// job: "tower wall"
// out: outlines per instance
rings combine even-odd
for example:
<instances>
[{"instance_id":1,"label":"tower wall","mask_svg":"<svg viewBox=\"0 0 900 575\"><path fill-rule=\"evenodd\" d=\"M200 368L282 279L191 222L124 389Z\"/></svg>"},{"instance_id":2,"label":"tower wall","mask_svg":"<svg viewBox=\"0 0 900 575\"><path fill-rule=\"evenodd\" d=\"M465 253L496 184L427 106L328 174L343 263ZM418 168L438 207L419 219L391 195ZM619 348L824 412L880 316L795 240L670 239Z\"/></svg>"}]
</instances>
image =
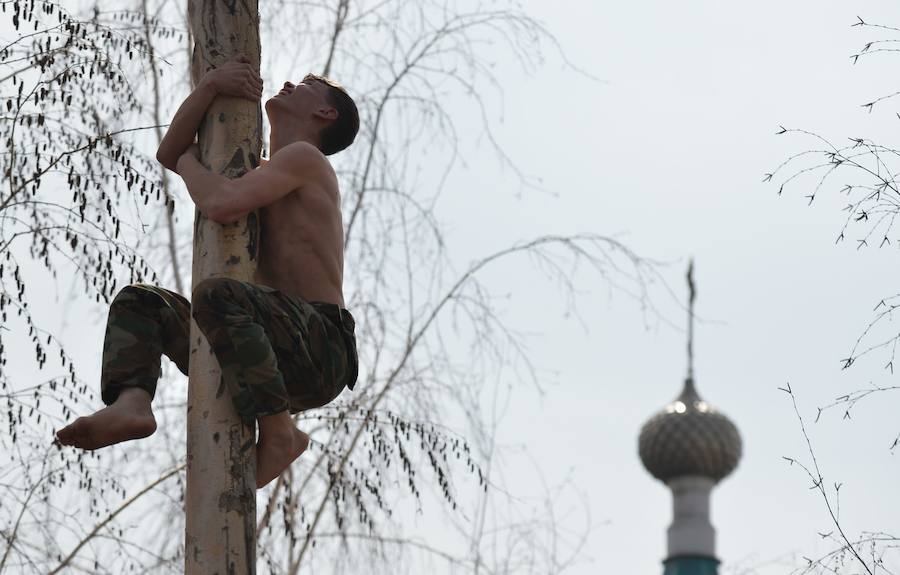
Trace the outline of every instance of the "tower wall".
<instances>
[{"instance_id":1,"label":"tower wall","mask_svg":"<svg viewBox=\"0 0 900 575\"><path fill-rule=\"evenodd\" d=\"M671 479L667 483L673 493L673 520L667 531L668 547L668 557L686 556L715 557L715 531L710 521L710 495L715 483L711 478L700 476L686 476Z\"/></svg>"}]
</instances>

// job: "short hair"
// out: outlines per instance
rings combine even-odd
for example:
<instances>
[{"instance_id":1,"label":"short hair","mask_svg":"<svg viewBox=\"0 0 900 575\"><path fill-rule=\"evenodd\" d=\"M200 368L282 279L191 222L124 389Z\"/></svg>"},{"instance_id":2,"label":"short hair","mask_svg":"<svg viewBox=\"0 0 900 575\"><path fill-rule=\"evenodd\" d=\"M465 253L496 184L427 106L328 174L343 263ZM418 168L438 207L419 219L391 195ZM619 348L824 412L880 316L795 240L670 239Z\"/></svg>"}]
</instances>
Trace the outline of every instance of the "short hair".
<instances>
[{"instance_id":1,"label":"short hair","mask_svg":"<svg viewBox=\"0 0 900 575\"><path fill-rule=\"evenodd\" d=\"M353 143L358 132L360 124L358 110L354 101L343 87L336 82L326 77L308 73L303 80L315 80L323 83L328 87L326 98L328 103L336 109L338 117L322 129L319 136L319 149L326 155L331 155L343 150Z\"/></svg>"}]
</instances>

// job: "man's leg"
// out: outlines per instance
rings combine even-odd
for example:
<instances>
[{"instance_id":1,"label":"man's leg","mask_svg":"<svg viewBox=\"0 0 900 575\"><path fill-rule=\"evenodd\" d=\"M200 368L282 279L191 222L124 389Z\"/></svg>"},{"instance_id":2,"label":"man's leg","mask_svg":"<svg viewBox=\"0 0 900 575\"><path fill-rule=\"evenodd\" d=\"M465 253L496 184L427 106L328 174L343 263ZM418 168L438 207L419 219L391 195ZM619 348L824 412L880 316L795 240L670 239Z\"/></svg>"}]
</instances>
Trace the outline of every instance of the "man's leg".
<instances>
[{"instance_id":1,"label":"man's leg","mask_svg":"<svg viewBox=\"0 0 900 575\"><path fill-rule=\"evenodd\" d=\"M190 304L185 298L167 290L143 284L133 284L122 289L110 305L102 359L101 396L107 407L88 417L81 417L57 433L60 443L87 449L95 449L123 441L149 436L157 429L150 405L160 373L160 358L163 353L173 360L180 371L187 375Z\"/></svg>"},{"instance_id":2,"label":"man's leg","mask_svg":"<svg viewBox=\"0 0 900 575\"><path fill-rule=\"evenodd\" d=\"M231 394L234 405L244 422L251 426L258 417L260 423L257 447L257 486L261 487L282 473L308 446L309 437L295 428L289 414L289 397L267 329L284 329L284 317L280 314L273 294L264 291L252 284L227 278L209 278L198 283L193 292L192 316L207 338L222 370L223 379Z\"/></svg>"},{"instance_id":3,"label":"man's leg","mask_svg":"<svg viewBox=\"0 0 900 575\"><path fill-rule=\"evenodd\" d=\"M295 427L287 410L273 415L259 417L259 439L257 445L257 465L256 476L257 488L261 488L277 477L286 470L289 465L307 449L309 442L309 436Z\"/></svg>"}]
</instances>

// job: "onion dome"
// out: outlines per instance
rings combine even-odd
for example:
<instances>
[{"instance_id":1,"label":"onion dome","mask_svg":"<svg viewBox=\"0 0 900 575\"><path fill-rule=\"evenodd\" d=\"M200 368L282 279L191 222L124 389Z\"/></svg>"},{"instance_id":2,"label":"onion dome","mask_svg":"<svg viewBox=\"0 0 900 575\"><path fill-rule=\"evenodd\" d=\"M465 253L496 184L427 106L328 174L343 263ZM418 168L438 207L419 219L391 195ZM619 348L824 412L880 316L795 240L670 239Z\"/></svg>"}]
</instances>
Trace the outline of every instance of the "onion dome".
<instances>
[{"instance_id":1,"label":"onion dome","mask_svg":"<svg viewBox=\"0 0 900 575\"><path fill-rule=\"evenodd\" d=\"M701 476L710 478L717 482L731 473L736 467L742 452L742 442L736 426L725 416L702 399L695 390L693 379L689 377L680 395L644 424L639 437L639 455L646 469L655 477L664 482L683 476Z\"/></svg>"}]
</instances>

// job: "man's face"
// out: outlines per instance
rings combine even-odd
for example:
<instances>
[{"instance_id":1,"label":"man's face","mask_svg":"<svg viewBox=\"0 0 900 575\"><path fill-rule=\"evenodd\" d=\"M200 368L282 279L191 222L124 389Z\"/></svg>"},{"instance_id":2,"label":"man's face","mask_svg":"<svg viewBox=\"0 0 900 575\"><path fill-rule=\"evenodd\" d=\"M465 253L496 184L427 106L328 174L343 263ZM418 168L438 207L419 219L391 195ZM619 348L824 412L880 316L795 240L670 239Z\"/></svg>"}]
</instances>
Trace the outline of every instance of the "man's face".
<instances>
[{"instance_id":1,"label":"man's face","mask_svg":"<svg viewBox=\"0 0 900 575\"><path fill-rule=\"evenodd\" d=\"M290 82L285 82L282 89L271 99L267 102L267 106L278 103L279 107L283 106L292 113L305 117L324 107L329 107L326 97L328 87L322 82L307 75L298 85Z\"/></svg>"}]
</instances>

